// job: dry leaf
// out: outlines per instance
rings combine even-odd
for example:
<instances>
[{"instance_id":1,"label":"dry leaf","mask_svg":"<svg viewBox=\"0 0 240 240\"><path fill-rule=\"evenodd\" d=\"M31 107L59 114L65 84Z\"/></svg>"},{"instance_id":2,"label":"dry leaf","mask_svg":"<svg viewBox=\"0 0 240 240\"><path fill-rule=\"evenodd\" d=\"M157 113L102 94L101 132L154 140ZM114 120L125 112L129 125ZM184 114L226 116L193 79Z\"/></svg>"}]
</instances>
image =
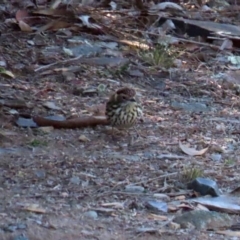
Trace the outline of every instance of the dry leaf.
<instances>
[{"instance_id":1,"label":"dry leaf","mask_svg":"<svg viewBox=\"0 0 240 240\"><path fill-rule=\"evenodd\" d=\"M16 12L16 16L15 17L17 21L26 21L29 16L28 12L25 10L19 10Z\"/></svg>"},{"instance_id":2,"label":"dry leaf","mask_svg":"<svg viewBox=\"0 0 240 240\"><path fill-rule=\"evenodd\" d=\"M166 8L173 9L183 11L183 8L179 5L175 3L171 2L163 2L158 4L157 4L151 7L150 10L163 10L168 9Z\"/></svg>"},{"instance_id":3,"label":"dry leaf","mask_svg":"<svg viewBox=\"0 0 240 240\"><path fill-rule=\"evenodd\" d=\"M63 47L63 51L66 55L70 56L74 56L74 55L71 49L70 49Z\"/></svg>"},{"instance_id":4,"label":"dry leaf","mask_svg":"<svg viewBox=\"0 0 240 240\"><path fill-rule=\"evenodd\" d=\"M168 217L167 216L152 214L150 214L149 218L156 220L164 221L168 220Z\"/></svg>"},{"instance_id":5,"label":"dry leaf","mask_svg":"<svg viewBox=\"0 0 240 240\"><path fill-rule=\"evenodd\" d=\"M236 237L240 237L240 231L233 231L225 230L223 231L216 231L216 233L223 234L229 236Z\"/></svg>"},{"instance_id":6,"label":"dry leaf","mask_svg":"<svg viewBox=\"0 0 240 240\"><path fill-rule=\"evenodd\" d=\"M43 106L50 109L55 110L61 110L61 108L57 106L56 106L54 102L47 102L43 103Z\"/></svg>"},{"instance_id":7,"label":"dry leaf","mask_svg":"<svg viewBox=\"0 0 240 240\"><path fill-rule=\"evenodd\" d=\"M42 208L37 204L31 204L29 205L24 207L23 209L31 212L40 213L46 213L46 210Z\"/></svg>"},{"instance_id":8,"label":"dry leaf","mask_svg":"<svg viewBox=\"0 0 240 240\"><path fill-rule=\"evenodd\" d=\"M90 141L85 135L81 135L79 138L79 141L85 142L89 142Z\"/></svg>"},{"instance_id":9,"label":"dry leaf","mask_svg":"<svg viewBox=\"0 0 240 240\"><path fill-rule=\"evenodd\" d=\"M187 198L183 195L182 195L175 197L175 200L180 200L181 201L186 199Z\"/></svg>"},{"instance_id":10,"label":"dry leaf","mask_svg":"<svg viewBox=\"0 0 240 240\"><path fill-rule=\"evenodd\" d=\"M176 206L172 205L168 205L168 211L170 212L174 212L180 209Z\"/></svg>"},{"instance_id":11,"label":"dry leaf","mask_svg":"<svg viewBox=\"0 0 240 240\"><path fill-rule=\"evenodd\" d=\"M32 28L26 23L24 21L20 20L18 23L19 27L20 27L21 31L26 32L32 32Z\"/></svg>"},{"instance_id":12,"label":"dry leaf","mask_svg":"<svg viewBox=\"0 0 240 240\"><path fill-rule=\"evenodd\" d=\"M117 202L114 202L110 203L102 203L101 205L104 207L112 207L124 209L124 203Z\"/></svg>"},{"instance_id":13,"label":"dry leaf","mask_svg":"<svg viewBox=\"0 0 240 240\"><path fill-rule=\"evenodd\" d=\"M184 45L184 48L189 51L197 51L195 50L199 49L199 45L194 43L188 43Z\"/></svg>"},{"instance_id":14,"label":"dry leaf","mask_svg":"<svg viewBox=\"0 0 240 240\"><path fill-rule=\"evenodd\" d=\"M49 22L45 25L44 25L39 28L38 28L37 32L43 32L51 29L52 30L57 30L67 28L70 26L71 26L71 24L64 21L57 20L55 21L56 20Z\"/></svg>"},{"instance_id":15,"label":"dry leaf","mask_svg":"<svg viewBox=\"0 0 240 240\"><path fill-rule=\"evenodd\" d=\"M15 75L11 72L5 69L0 67L0 75L4 75L8 77L15 78Z\"/></svg>"},{"instance_id":16,"label":"dry leaf","mask_svg":"<svg viewBox=\"0 0 240 240\"><path fill-rule=\"evenodd\" d=\"M207 152L207 150L209 149L209 145L208 147L201 150L197 150L193 148L187 147L189 146L184 145L180 142L179 141L179 146L183 152L190 156L197 156L202 155Z\"/></svg>"},{"instance_id":17,"label":"dry leaf","mask_svg":"<svg viewBox=\"0 0 240 240\"><path fill-rule=\"evenodd\" d=\"M215 11L206 5L203 5L201 9L201 11L206 12L212 12Z\"/></svg>"},{"instance_id":18,"label":"dry leaf","mask_svg":"<svg viewBox=\"0 0 240 240\"><path fill-rule=\"evenodd\" d=\"M209 209L203 205L201 204L197 204L196 209L199 210L209 211Z\"/></svg>"},{"instance_id":19,"label":"dry leaf","mask_svg":"<svg viewBox=\"0 0 240 240\"><path fill-rule=\"evenodd\" d=\"M181 228L181 225L177 223L174 222L170 222L169 225L170 229L172 229L176 230Z\"/></svg>"},{"instance_id":20,"label":"dry leaf","mask_svg":"<svg viewBox=\"0 0 240 240\"><path fill-rule=\"evenodd\" d=\"M100 26L96 24L94 24L89 22L90 16L86 15L81 15L79 18L82 22L84 26L86 26L90 28L97 29L101 29L101 26Z\"/></svg>"}]
</instances>

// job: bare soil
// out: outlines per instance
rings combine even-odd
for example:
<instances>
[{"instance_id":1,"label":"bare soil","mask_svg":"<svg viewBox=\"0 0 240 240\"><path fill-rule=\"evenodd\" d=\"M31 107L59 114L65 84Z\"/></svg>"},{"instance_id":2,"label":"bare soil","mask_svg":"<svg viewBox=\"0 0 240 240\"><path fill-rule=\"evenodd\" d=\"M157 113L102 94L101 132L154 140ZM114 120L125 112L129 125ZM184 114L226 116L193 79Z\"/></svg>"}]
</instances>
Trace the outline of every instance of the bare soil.
<instances>
[{"instance_id":1,"label":"bare soil","mask_svg":"<svg viewBox=\"0 0 240 240\"><path fill-rule=\"evenodd\" d=\"M183 70L179 70L178 75L172 79L164 79L166 86L163 91L155 86L162 80L156 77L155 82L151 82L151 75L136 78L128 76L116 77L110 74L106 67L94 67L81 64L82 70L73 74L73 78L67 79L63 74L52 71L45 75L32 70L37 66L41 48L28 45L27 41L32 39L31 35L15 33L3 35L1 41L1 58L7 61L10 70L17 76L13 79L0 77L0 97L5 100L14 99L29 104L30 108L17 109L19 113L26 113L44 116L52 115L79 116L93 113L92 109L105 103L110 93L117 88L130 84L135 87L143 104L145 113L144 120L137 125L137 133L134 128L117 137L113 137L109 127L101 127L81 129L51 129L47 132L40 128L20 128L13 123L12 107L2 106L0 121L1 121L0 190L0 213L1 239L12 239L22 233L31 240L46 239L51 240L70 239L98 239L102 240L113 239L172 239L227 239L212 232L178 229L173 229L170 224L163 225L165 221L157 220L145 206L145 201L152 198L154 193L162 193L170 196L170 201L175 199L171 194L179 191L178 184L182 170L193 167L203 170L204 175L216 180L222 190L226 192L236 187L239 180L239 149L233 152L222 154L221 161L213 161L210 156L218 149L229 148L230 143L239 142L239 134L233 135L233 131L238 131L238 123L221 121L225 119L235 119L239 117L238 104L231 106L237 97L229 90L218 89L216 84L210 79L211 72L202 71L190 72L183 76ZM208 112L192 113L172 107L171 102L187 102L194 101L204 101L210 107ZM204 156L190 157L183 153L179 147L179 141L187 142L200 149L209 145L212 138L212 147ZM74 88L95 89L101 84L107 85L106 91L100 94L74 94ZM144 187L145 191L140 193L126 192L125 187L130 184ZM64 45L64 39L58 39L53 35L48 35L47 39L53 45ZM136 230L143 227L159 229L158 233L140 233ZM48 101L53 102L62 110L47 109L42 104ZM91 210L99 213L96 219L85 214ZM176 211L160 214L168 219L176 214ZM164 154L176 156L164 158ZM11 233L8 226L14 226ZM56 59L59 57L56 51Z\"/></svg>"}]
</instances>

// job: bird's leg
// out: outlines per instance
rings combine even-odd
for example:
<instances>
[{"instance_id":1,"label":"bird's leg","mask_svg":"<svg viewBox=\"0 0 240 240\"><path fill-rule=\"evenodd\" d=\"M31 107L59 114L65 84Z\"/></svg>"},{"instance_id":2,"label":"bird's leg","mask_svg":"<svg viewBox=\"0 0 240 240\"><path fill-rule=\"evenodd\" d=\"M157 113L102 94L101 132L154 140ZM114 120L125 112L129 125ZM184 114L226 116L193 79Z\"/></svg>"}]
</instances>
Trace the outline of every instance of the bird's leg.
<instances>
[{"instance_id":1,"label":"bird's leg","mask_svg":"<svg viewBox=\"0 0 240 240\"><path fill-rule=\"evenodd\" d=\"M135 125L133 127L137 134L137 138L141 137L140 136L139 131L138 133L137 129Z\"/></svg>"}]
</instances>

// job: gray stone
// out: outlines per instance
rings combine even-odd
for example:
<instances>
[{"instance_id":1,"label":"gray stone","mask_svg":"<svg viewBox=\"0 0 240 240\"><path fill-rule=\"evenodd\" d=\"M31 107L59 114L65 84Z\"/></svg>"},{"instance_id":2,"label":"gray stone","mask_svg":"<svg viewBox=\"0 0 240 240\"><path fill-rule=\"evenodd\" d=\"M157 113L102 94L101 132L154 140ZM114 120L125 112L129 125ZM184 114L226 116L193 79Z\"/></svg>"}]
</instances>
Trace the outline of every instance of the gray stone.
<instances>
[{"instance_id":1,"label":"gray stone","mask_svg":"<svg viewBox=\"0 0 240 240\"><path fill-rule=\"evenodd\" d=\"M144 187L131 185L129 185L125 187L125 190L128 192L134 192L139 193L144 192L145 188L144 190Z\"/></svg>"},{"instance_id":2,"label":"gray stone","mask_svg":"<svg viewBox=\"0 0 240 240\"><path fill-rule=\"evenodd\" d=\"M98 215L96 211L89 211L84 213L85 216L93 219L97 219L98 217Z\"/></svg>"}]
</instances>

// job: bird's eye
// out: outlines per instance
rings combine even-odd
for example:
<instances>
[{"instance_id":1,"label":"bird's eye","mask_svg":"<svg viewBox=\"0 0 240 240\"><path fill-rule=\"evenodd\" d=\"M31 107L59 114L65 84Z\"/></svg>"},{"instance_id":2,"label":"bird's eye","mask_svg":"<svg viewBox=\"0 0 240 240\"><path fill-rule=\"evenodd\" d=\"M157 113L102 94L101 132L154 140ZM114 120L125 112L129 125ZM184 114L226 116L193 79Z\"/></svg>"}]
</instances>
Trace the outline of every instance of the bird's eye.
<instances>
[{"instance_id":1,"label":"bird's eye","mask_svg":"<svg viewBox=\"0 0 240 240\"><path fill-rule=\"evenodd\" d=\"M122 98L124 100L128 99L127 98L127 97L123 95Z\"/></svg>"}]
</instances>

